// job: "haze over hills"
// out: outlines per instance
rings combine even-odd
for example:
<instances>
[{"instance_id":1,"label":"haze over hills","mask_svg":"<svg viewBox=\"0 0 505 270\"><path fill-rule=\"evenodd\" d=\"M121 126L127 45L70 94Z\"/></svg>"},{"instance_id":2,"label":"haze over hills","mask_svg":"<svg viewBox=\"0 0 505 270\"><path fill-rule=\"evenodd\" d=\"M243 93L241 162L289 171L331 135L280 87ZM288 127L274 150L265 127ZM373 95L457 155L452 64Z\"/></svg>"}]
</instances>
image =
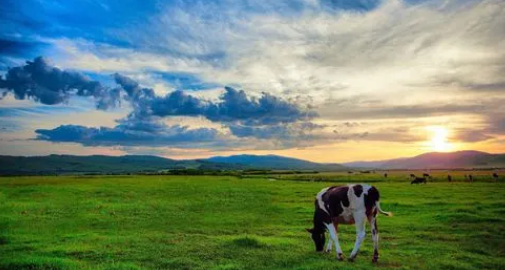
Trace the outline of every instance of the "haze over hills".
<instances>
[{"instance_id":1,"label":"haze over hills","mask_svg":"<svg viewBox=\"0 0 505 270\"><path fill-rule=\"evenodd\" d=\"M414 157L393 159L378 161L360 161L344 163L342 165L350 167L365 168L392 169L424 169L428 168L433 169L464 168L468 168L505 167L505 154L493 154L471 150L464 150L466 151L448 152L437 152L425 153Z\"/></svg>"}]
</instances>

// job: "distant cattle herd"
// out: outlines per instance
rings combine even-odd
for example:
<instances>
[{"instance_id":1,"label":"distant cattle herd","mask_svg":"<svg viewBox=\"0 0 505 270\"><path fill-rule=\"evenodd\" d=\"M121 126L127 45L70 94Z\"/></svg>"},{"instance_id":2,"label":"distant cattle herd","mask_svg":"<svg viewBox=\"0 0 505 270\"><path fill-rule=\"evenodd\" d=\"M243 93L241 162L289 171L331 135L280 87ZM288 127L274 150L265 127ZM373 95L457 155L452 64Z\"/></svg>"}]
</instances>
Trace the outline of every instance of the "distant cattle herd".
<instances>
[{"instance_id":1,"label":"distant cattle herd","mask_svg":"<svg viewBox=\"0 0 505 270\"><path fill-rule=\"evenodd\" d=\"M413 173L410 173L409 178L411 184L421 184L421 183L425 184L428 182L432 182L435 178L439 179L445 177L439 174L434 177L427 172L423 172L421 176L417 176ZM448 173L446 176L447 182L459 181L463 180L467 182L473 182L476 180L474 175L472 173L468 173L461 175L460 174L452 175ZM385 178L389 178L389 172L382 172L382 174L378 171L372 171L366 170L368 171L347 171L348 174L352 175L363 174L378 173ZM490 178L497 182L499 181L499 175L497 172L493 172L489 175L483 174L477 174L477 177L481 180L489 180ZM392 179L395 179L394 174Z\"/></svg>"},{"instance_id":2,"label":"distant cattle herd","mask_svg":"<svg viewBox=\"0 0 505 270\"><path fill-rule=\"evenodd\" d=\"M422 183L426 184L428 179L432 179L432 177L431 175L427 173L423 173L423 175L422 177L418 177L414 174L410 174L411 184L418 184ZM473 182L475 178L474 177L472 174L464 174L464 178L466 181ZM497 173L495 171L492 175L492 178L496 181L498 181L499 177ZM452 175L448 174L447 177L448 182L452 182L454 178L453 177Z\"/></svg>"}]
</instances>

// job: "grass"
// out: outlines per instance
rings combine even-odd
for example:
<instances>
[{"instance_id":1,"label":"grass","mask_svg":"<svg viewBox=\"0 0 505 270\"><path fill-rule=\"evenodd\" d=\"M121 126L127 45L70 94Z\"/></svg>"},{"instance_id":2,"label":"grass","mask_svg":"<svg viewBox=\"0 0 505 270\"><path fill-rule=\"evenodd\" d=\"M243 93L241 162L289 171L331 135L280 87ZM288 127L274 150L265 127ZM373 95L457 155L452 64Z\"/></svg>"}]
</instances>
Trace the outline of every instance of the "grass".
<instances>
[{"instance_id":1,"label":"grass","mask_svg":"<svg viewBox=\"0 0 505 270\"><path fill-rule=\"evenodd\" d=\"M368 269L372 267L372 242L369 232L355 263L335 261L335 254L317 254L304 228L311 226L314 195L322 188L332 184L325 182L297 181L275 181L269 176L254 178L240 178L221 176L118 176L66 177L16 177L0 178L0 269L336 269ZM394 217L381 217L379 221L381 257L377 269L505 269L505 184L491 182L457 183L435 182L424 185L411 185L393 174L386 183L382 178L367 176L381 192L381 207L394 213ZM351 252L355 238L354 226L340 226L339 237L346 256ZM362 175L343 177L348 182L362 182Z\"/></svg>"}]
</instances>

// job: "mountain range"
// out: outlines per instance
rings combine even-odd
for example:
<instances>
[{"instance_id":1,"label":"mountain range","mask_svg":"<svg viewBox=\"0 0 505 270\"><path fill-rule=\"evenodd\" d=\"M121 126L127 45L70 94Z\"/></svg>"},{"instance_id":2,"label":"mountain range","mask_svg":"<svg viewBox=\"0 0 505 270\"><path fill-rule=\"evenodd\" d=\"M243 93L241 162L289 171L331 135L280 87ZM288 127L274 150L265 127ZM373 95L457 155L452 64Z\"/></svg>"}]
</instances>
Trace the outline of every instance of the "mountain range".
<instances>
[{"instance_id":1,"label":"mountain range","mask_svg":"<svg viewBox=\"0 0 505 270\"><path fill-rule=\"evenodd\" d=\"M62 174L89 173L124 173L157 172L168 170L190 169L195 170L249 170L253 169L268 170L326 171L340 171L354 168L393 169L431 169L505 167L505 154L495 154L469 150L449 153L426 153L414 157L375 161L359 161L340 164L332 163L318 163L294 158L272 155L236 155L223 157L218 156L205 159L183 160L177 160L154 156L131 155L123 156L111 156L95 155L89 156L55 155L26 157L22 156L0 156L0 175Z\"/></svg>"},{"instance_id":2,"label":"mountain range","mask_svg":"<svg viewBox=\"0 0 505 270\"><path fill-rule=\"evenodd\" d=\"M183 160L177 160L154 156L137 155L113 156L94 155L90 156L58 155L49 155L47 156L34 156L30 157L20 156L0 156L0 175L30 175L95 173L101 173L105 174L152 172L157 172L167 170L242 170L260 169L261 170L298 170L309 171L307 170L328 171L345 170L346 168L337 164L328 164L316 163L299 159L270 155L263 156L245 155L240 155L225 157L214 157L207 159Z\"/></svg>"},{"instance_id":3,"label":"mountain range","mask_svg":"<svg viewBox=\"0 0 505 270\"><path fill-rule=\"evenodd\" d=\"M505 167L505 154L493 154L471 150L464 150L466 151L448 152L437 152L425 153L414 157L393 159L377 161L358 161L345 163L341 164L348 167L361 168L394 169L438 169L461 168L482 168Z\"/></svg>"}]
</instances>

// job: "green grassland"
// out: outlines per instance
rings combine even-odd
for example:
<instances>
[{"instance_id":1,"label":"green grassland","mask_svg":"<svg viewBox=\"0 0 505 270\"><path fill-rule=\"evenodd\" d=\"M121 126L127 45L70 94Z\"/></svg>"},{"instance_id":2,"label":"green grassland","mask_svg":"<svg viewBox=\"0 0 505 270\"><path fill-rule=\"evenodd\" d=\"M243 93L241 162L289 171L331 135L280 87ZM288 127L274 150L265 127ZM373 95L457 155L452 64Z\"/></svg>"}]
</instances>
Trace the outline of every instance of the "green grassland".
<instances>
[{"instance_id":1,"label":"green grassland","mask_svg":"<svg viewBox=\"0 0 505 270\"><path fill-rule=\"evenodd\" d=\"M505 269L505 181L494 182L484 176L474 183L462 182L446 183L444 174L425 185L410 185L404 174L397 172L385 179L378 174L339 174L297 175L295 179L282 178L290 175L245 177L219 176L110 176L10 177L0 178L0 269L371 269ZM381 205L384 210L394 212L394 217L380 217L378 224L380 232L380 262L376 265L372 265L372 240L368 232L356 262L336 261L334 253L326 254L316 253L310 238L304 229L311 226L314 195L323 187L334 184L325 181L372 182L381 191ZM351 252L355 238L354 226L339 226L340 241L346 256Z\"/></svg>"}]
</instances>

